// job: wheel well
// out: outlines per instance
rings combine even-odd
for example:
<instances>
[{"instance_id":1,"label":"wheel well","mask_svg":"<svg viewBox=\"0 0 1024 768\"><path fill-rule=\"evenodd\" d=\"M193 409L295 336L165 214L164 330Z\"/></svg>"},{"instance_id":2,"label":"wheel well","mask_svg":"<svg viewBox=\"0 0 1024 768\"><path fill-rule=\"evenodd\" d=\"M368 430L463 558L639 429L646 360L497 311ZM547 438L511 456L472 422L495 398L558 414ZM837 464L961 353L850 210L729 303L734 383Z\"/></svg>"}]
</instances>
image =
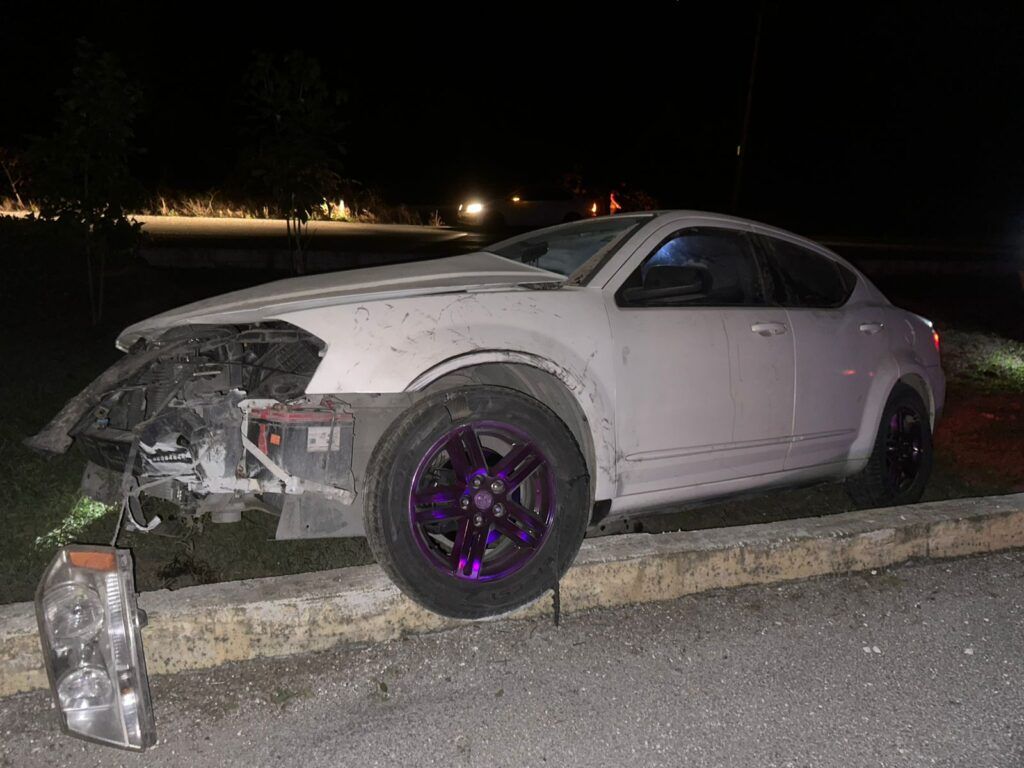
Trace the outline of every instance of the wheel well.
<instances>
[{"instance_id":1,"label":"wheel well","mask_svg":"<svg viewBox=\"0 0 1024 768\"><path fill-rule=\"evenodd\" d=\"M935 424L935 407L934 398L929 386L923 378L916 374L906 374L898 380L897 385L901 384L909 387L915 391L922 399L925 404L928 411L931 427L934 428Z\"/></svg>"},{"instance_id":2,"label":"wheel well","mask_svg":"<svg viewBox=\"0 0 1024 768\"><path fill-rule=\"evenodd\" d=\"M592 435L585 414L576 399L562 381L552 374L529 365L512 363L486 363L463 368L448 374L431 383L422 393L431 393L464 385L490 385L510 388L532 397L550 408L571 431L584 457L591 479L591 495L594 487L593 479L596 475L596 457Z\"/></svg>"}]
</instances>

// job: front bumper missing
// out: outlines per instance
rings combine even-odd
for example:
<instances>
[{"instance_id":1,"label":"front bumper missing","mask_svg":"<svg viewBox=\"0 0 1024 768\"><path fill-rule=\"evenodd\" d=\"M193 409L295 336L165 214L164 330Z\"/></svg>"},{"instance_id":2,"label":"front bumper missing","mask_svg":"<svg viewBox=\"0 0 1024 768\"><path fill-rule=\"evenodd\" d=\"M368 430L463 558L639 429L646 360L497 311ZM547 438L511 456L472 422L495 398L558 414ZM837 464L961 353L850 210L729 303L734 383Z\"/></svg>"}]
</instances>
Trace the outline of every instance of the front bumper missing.
<instances>
[{"instance_id":1,"label":"front bumper missing","mask_svg":"<svg viewBox=\"0 0 1024 768\"><path fill-rule=\"evenodd\" d=\"M38 450L63 453L74 440L95 466L122 475L116 498L127 506L129 524L146 531L156 523L141 523L140 493L168 500L192 514L212 513L215 519L236 520L242 509L257 508L279 514L287 497L311 496L338 505L350 505L355 498L352 458L353 417L344 404L329 397L303 394L319 362L323 343L306 332L281 322L256 326L181 328L150 343L142 342L67 404L48 426L25 443Z\"/></svg>"}]
</instances>

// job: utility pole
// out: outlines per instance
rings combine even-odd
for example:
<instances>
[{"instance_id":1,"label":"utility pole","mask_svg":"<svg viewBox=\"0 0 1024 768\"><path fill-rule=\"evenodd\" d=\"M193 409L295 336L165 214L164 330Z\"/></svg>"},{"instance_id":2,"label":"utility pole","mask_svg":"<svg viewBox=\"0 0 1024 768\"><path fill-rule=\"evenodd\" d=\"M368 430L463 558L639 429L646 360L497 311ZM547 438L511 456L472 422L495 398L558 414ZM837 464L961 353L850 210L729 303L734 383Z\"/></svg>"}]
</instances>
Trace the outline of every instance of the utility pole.
<instances>
[{"instance_id":1,"label":"utility pole","mask_svg":"<svg viewBox=\"0 0 1024 768\"><path fill-rule=\"evenodd\" d=\"M748 137L751 118L753 96L765 7L765 2L762 1L758 14L744 113L740 137L736 149L736 169L731 209L733 213L738 213L743 171L744 158Z\"/></svg>"}]
</instances>

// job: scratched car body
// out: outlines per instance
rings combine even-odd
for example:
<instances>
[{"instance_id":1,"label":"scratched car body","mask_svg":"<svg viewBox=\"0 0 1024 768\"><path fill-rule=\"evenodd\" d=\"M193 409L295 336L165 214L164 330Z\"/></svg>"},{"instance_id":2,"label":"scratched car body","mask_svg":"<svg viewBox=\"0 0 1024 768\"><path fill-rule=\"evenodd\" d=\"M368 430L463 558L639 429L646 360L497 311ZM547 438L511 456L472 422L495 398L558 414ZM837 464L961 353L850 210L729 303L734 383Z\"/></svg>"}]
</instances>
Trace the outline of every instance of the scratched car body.
<instances>
[{"instance_id":1,"label":"scratched car body","mask_svg":"<svg viewBox=\"0 0 1024 768\"><path fill-rule=\"evenodd\" d=\"M893 306L857 269L810 240L764 225L716 214L676 211L597 218L524 234L475 254L285 280L202 301L127 327L116 343L127 355L69 404L30 444L56 452L78 443L91 459L84 483L92 495L127 499L130 524L147 529L145 496L170 499L186 513L236 521L243 510L260 509L279 516L278 538L366 535L381 565L404 591L430 609L452 616L477 617L500 613L535 599L570 565L587 531L614 530L642 512L775 487L844 480L855 500L868 506L917 501L931 467L931 430L945 397L937 336L927 320Z\"/></svg>"}]
</instances>

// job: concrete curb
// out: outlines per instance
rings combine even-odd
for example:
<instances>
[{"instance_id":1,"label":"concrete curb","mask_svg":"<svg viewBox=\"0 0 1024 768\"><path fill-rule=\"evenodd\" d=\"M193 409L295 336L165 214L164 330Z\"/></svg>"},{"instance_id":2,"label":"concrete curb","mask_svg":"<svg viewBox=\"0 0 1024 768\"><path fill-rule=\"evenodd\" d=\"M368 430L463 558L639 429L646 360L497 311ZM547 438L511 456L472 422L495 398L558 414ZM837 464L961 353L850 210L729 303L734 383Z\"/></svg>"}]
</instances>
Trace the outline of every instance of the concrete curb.
<instances>
[{"instance_id":1,"label":"concrete curb","mask_svg":"<svg viewBox=\"0 0 1024 768\"><path fill-rule=\"evenodd\" d=\"M1006 496L956 500L733 528L664 534L633 534L587 541L561 586L563 612L672 599L705 590L784 581L883 567L914 558L946 558L1024 547L1024 493ZM429 613L405 598L376 565L141 594L140 603L151 619L144 635L149 672L159 674L213 667L227 662L324 650L341 643L369 643L463 624ZM0 696L46 687L32 602L0 606ZM550 600L543 599L506 617L513 619L539 616L551 612Z\"/></svg>"}]
</instances>

